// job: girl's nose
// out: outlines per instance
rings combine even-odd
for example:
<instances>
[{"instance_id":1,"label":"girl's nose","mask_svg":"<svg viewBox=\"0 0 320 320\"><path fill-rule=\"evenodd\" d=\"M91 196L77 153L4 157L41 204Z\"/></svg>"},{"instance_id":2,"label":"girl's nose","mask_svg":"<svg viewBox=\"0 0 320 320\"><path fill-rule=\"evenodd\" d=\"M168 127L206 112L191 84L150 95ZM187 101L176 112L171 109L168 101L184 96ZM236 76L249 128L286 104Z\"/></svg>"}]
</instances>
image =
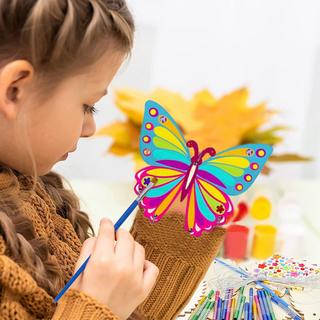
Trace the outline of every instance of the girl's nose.
<instances>
[{"instance_id":1,"label":"girl's nose","mask_svg":"<svg viewBox=\"0 0 320 320\"><path fill-rule=\"evenodd\" d=\"M81 132L81 137L91 137L96 131L96 124L93 116L92 115L88 115L85 120L83 124L82 133Z\"/></svg>"}]
</instances>

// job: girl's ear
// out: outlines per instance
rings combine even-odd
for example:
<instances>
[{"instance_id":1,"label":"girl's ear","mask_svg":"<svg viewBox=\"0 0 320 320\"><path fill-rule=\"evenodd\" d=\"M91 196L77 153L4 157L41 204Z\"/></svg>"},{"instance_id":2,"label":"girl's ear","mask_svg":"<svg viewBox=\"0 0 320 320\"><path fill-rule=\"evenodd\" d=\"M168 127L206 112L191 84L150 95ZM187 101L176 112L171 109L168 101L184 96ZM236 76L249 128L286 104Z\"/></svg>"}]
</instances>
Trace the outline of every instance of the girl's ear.
<instances>
[{"instance_id":1,"label":"girl's ear","mask_svg":"<svg viewBox=\"0 0 320 320\"><path fill-rule=\"evenodd\" d=\"M23 100L27 97L31 82L34 77L34 68L28 61L24 60L15 60L5 65L0 71L0 114L6 118L11 120L15 119L22 105Z\"/></svg>"}]
</instances>

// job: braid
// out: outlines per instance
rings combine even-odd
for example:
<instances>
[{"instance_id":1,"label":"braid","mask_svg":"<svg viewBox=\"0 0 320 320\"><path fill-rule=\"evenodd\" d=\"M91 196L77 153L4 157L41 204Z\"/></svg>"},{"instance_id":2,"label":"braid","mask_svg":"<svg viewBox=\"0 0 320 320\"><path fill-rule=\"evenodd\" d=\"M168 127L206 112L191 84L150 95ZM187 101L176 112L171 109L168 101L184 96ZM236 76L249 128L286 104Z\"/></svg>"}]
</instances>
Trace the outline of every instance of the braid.
<instances>
[{"instance_id":1,"label":"braid","mask_svg":"<svg viewBox=\"0 0 320 320\"><path fill-rule=\"evenodd\" d=\"M71 223L75 230L79 238L82 242L90 236L94 236L94 231L90 222L87 214L80 210L79 200L73 191L70 185L64 180L66 184L68 184L69 189L65 189L63 183L63 179L58 173L50 172L44 176L40 177L44 184L48 193L53 200L57 209L57 213L63 217L68 219Z\"/></svg>"},{"instance_id":2,"label":"braid","mask_svg":"<svg viewBox=\"0 0 320 320\"><path fill-rule=\"evenodd\" d=\"M31 274L38 284L53 296L57 294L64 284L62 274L55 257L49 254L47 239L37 237L32 221L23 214L21 210L21 201L18 197L18 193L19 183L13 170L6 167L0 166L0 173L6 175L6 185L1 187L0 206L0 233L5 240L9 256L15 261L24 267ZM44 186L56 207L56 212L65 218L69 219L77 234L81 242L95 234L89 220L88 215L80 210L79 201L72 190L64 189L62 177L55 173L51 172L44 176L39 177L40 181Z\"/></svg>"},{"instance_id":3,"label":"braid","mask_svg":"<svg viewBox=\"0 0 320 320\"><path fill-rule=\"evenodd\" d=\"M62 274L55 258L49 254L47 244L45 239L37 238L32 222L19 211L16 199L9 193L4 192L0 199L0 233L5 240L9 256L16 262L24 267L33 277L39 286L45 289L50 295L55 295L63 285ZM6 202L2 200L6 198Z\"/></svg>"}]
</instances>

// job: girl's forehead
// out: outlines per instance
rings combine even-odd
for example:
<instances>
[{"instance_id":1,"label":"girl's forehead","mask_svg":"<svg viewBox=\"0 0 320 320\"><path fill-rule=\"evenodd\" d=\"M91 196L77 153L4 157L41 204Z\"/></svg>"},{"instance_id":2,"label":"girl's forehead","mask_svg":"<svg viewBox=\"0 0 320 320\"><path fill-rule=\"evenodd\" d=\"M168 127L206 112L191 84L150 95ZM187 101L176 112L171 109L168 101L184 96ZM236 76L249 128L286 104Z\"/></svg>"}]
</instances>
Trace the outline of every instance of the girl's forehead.
<instances>
[{"instance_id":1,"label":"girl's forehead","mask_svg":"<svg viewBox=\"0 0 320 320\"><path fill-rule=\"evenodd\" d=\"M102 83L108 84L112 79L116 73L123 62L126 55L118 53L119 54L114 54L110 55L106 54L102 57L96 62L88 68L88 72L84 76L88 82L89 81L95 85ZM106 89L100 89L100 93L105 94Z\"/></svg>"}]
</instances>

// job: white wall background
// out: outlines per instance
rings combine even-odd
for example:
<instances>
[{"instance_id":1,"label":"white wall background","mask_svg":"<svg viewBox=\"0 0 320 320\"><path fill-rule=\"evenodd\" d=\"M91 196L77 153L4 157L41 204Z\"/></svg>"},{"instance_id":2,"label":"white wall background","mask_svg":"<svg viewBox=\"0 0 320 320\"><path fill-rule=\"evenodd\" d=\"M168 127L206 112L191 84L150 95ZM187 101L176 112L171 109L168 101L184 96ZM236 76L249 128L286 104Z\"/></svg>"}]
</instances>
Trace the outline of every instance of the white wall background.
<instances>
[{"instance_id":1,"label":"white wall background","mask_svg":"<svg viewBox=\"0 0 320 320\"><path fill-rule=\"evenodd\" d=\"M271 108L276 108L282 112L273 121L291 126L293 130L287 133L285 143L275 151L297 152L316 157L320 157L320 128L320 0L201 0L197 1L185 0L132 0L127 1L134 14L137 26L136 44L131 61L123 67L115 82L113 87L129 86L145 90L150 90L159 86L178 91L189 97L196 91L208 87L217 97L242 86L248 86L251 92L251 102L254 103L266 100ZM130 157L120 158L103 154L110 144L109 138L96 138L80 140L77 152L66 161L57 165L55 169L68 178L83 178L113 181L132 181L133 165ZM319 160L307 165L282 165L275 168L274 176L282 179L319 177L320 171ZM98 103L97 128L123 117L112 103L112 97L106 97Z\"/></svg>"}]
</instances>

